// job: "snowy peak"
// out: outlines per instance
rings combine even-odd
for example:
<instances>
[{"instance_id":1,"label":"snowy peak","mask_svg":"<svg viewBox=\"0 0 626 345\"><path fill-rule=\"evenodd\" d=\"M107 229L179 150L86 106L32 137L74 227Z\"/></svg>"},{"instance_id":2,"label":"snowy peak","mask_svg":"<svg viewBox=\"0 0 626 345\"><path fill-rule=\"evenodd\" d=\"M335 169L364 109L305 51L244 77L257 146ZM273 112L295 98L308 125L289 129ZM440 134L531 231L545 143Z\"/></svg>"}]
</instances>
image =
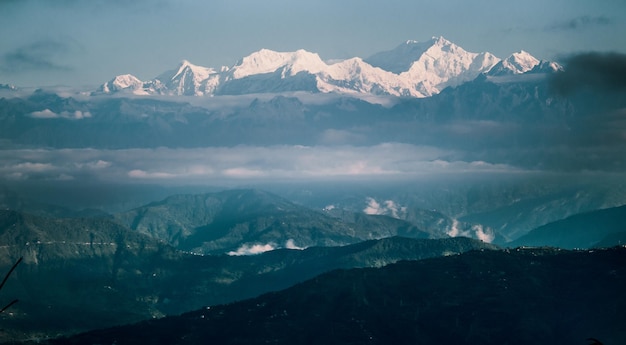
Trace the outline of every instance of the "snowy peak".
<instances>
[{"instance_id":1,"label":"snowy peak","mask_svg":"<svg viewBox=\"0 0 626 345\"><path fill-rule=\"evenodd\" d=\"M331 65L326 69L325 73L318 75L318 88L323 92L334 92L355 93L353 92L372 94L417 97L425 97L425 94L416 89L411 81L405 78L401 78L396 74L371 65L359 58L351 58Z\"/></svg>"},{"instance_id":2,"label":"snowy peak","mask_svg":"<svg viewBox=\"0 0 626 345\"><path fill-rule=\"evenodd\" d=\"M510 56L499 63L492 68L487 74L491 76L513 75L526 73L531 70L541 62L536 58L527 52L521 50L521 51L514 53Z\"/></svg>"},{"instance_id":3,"label":"snowy peak","mask_svg":"<svg viewBox=\"0 0 626 345\"><path fill-rule=\"evenodd\" d=\"M404 43L391 50L378 53L373 55L365 60L365 61L373 66L398 74L409 70L412 64L416 61L428 50L436 46L442 47L451 44L451 42L442 37L433 37L429 40L424 42L420 42L413 40L408 40Z\"/></svg>"},{"instance_id":4,"label":"snowy peak","mask_svg":"<svg viewBox=\"0 0 626 345\"><path fill-rule=\"evenodd\" d=\"M288 76L292 76L300 72L305 71L314 74L324 70L327 66L321 59L318 54L312 53L301 49L294 52L278 52L267 49L263 49L244 58L232 68L232 74L233 78L238 79L253 75L272 73L280 69L283 69L283 77Z\"/></svg>"},{"instance_id":5,"label":"snowy peak","mask_svg":"<svg viewBox=\"0 0 626 345\"><path fill-rule=\"evenodd\" d=\"M411 65L408 71L402 73L401 75L418 82L419 87L423 93L429 96L437 93L449 86L456 86L462 83L472 80L482 73L486 72L499 62L499 59L489 53L475 53L469 52L442 37L433 37L429 42L428 47Z\"/></svg>"},{"instance_id":6,"label":"snowy peak","mask_svg":"<svg viewBox=\"0 0 626 345\"><path fill-rule=\"evenodd\" d=\"M164 93L167 93L178 95L203 95L214 90L206 87L206 81L209 80L212 75L216 75L218 72L211 68L195 65L186 60L183 60L176 69L165 72L156 78L154 85L156 89L163 88L170 91ZM162 94L163 90L155 90Z\"/></svg>"},{"instance_id":7,"label":"snowy peak","mask_svg":"<svg viewBox=\"0 0 626 345\"><path fill-rule=\"evenodd\" d=\"M180 64L174 75L169 78L170 80L178 77L185 74L190 74L195 76L199 79L205 79L211 74L216 73L215 69L195 65L186 60L182 60Z\"/></svg>"},{"instance_id":8,"label":"snowy peak","mask_svg":"<svg viewBox=\"0 0 626 345\"><path fill-rule=\"evenodd\" d=\"M526 73L552 73L560 71L563 71L563 66L555 62L542 60L531 70Z\"/></svg>"},{"instance_id":9,"label":"snowy peak","mask_svg":"<svg viewBox=\"0 0 626 345\"><path fill-rule=\"evenodd\" d=\"M366 60L356 57L333 63L325 63L319 55L302 49L292 52L279 52L263 48L243 58L230 68L216 69L195 65L185 59L175 68L145 83L131 75L121 75L104 84L97 93L131 92L135 94L184 95L195 96L304 91L309 92L340 93L353 93L415 97L428 97L440 92L445 88L473 80L481 74L490 76L523 74L531 72L544 73L561 69L559 65L549 62L541 62L528 53L520 51L503 60L488 52L475 53L468 51L440 36L421 42L409 40L391 50L375 54Z\"/></svg>"},{"instance_id":10,"label":"snowy peak","mask_svg":"<svg viewBox=\"0 0 626 345\"><path fill-rule=\"evenodd\" d=\"M119 75L114 78L106 83L102 85L98 91L102 93L111 93L118 92L124 90L134 92L141 89L143 86L143 82L133 75L129 74L122 74L124 75Z\"/></svg>"}]
</instances>

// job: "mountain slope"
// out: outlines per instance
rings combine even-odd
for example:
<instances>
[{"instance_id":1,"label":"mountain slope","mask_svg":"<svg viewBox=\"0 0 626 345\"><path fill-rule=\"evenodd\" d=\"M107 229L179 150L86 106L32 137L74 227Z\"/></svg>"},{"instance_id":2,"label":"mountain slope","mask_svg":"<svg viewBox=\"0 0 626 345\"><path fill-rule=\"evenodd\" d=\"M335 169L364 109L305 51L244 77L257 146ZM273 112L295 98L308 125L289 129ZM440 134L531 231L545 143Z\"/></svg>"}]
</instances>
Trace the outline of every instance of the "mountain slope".
<instances>
[{"instance_id":1,"label":"mountain slope","mask_svg":"<svg viewBox=\"0 0 626 345\"><path fill-rule=\"evenodd\" d=\"M335 246L359 242L363 240L395 236L426 238L431 236L406 222L383 216L378 222L347 223L319 212L292 203L273 194L256 190L232 190L223 192L198 195L181 195L168 198L160 202L116 215L115 218L122 224L139 232L167 242L183 250L209 254L219 254L257 247L270 249L285 247Z\"/></svg>"},{"instance_id":2,"label":"mountain slope","mask_svg":"<svg viewBox=\"0 0 626 345\"><path fill-rule=\"evenodd\" d=\"M225 344L296 344L303 343L326 344L366 343L381 344L528 344L538 341L548 344L577 344L594 337L607 344L626 342L626 332L622 326L626 316L626 298L622 292L626 288L625 247L590 252L574 252L543 249L508 251L474 251L462 255L396 264L377 269L337 270L283 291L264 295L254 299L224 306L213 306L179 316L84 334L75 337L55 340L52 344L113 343L161 342L171 344L201 344L210 340Z\"/></svg>"},{"instance_id":3,"label":"mountain slope","mask_svg":"<svg viewBox=\"0 0 626 345\"><path fill-rule=\"evenodd\" d=\"M566 248L591 248L606 237L610 235L626 231L626 205L624 206L611 208L588 212L571 216L565 219L544 225L533 230L509 244L511 246L540 246L545 245Z\"/></svg>"},{"instance_id":4,"label":"mountain slope","mask_svg":"<svg viewBox=\"0 0 626 345\"><path fill-rule=\"evenodd\" d=\"M193 310L205 305L227 303L285 288L333 269L341 268L381 266L401 260L417 260L435 256L458 254L470 250L496 248L491 245L464 238L433 240L420 240L397 237L365 242L343 247L317 247L304 250L278 250L254 256L202 256L183 253L143 235L103 219L54 219L34 216L14 211L0 211L0 218L0 270L6 272L19 257L25 258L3 287L2 294L7 299L20 299L8 312L0 314L3 330L0 341L74 333L91 329L107 327Z\"/></svg>"}]
</instances>

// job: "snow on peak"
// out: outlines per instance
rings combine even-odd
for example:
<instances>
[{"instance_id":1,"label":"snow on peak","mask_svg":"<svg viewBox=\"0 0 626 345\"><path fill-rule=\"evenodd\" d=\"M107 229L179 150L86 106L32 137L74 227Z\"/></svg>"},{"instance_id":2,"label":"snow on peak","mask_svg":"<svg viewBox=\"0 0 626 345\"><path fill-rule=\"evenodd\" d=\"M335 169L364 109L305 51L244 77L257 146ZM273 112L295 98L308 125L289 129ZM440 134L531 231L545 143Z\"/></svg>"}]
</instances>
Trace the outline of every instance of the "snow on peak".
<instances>
[{"instance_id":1,"label":"snow on peak","mask_svg":"<svg viewBox=\"0 0 626 345\"><path fill-rule=\"evenodd\" d=\"M442 37L433 37L429 42L429 46L411 65L409 69L401 74L421 85L420 88L429 96L439 92L449 86L455 86L473 79L480 74L489 70L500 60L489 53L475 53L469 52Z\"/></svg>"},{"instance_id":2,"label":"snow on peak","mask_svg":"<svg viewBox=\"0 0 626 345\"><path fill-rule=\"evenodd\" d=\"M552 73L564 70L563 66L555 62L542 60L531 70L526 73Z\"/></svg>"},{"instance_id":3,"label":"snow on peak","mask_svg":"<svg viewBox=\"0 0 626 345\"><path fill-rule=\"evenodd\" d=\"M356 92L374 94L382 94L400 96L425 97L425 95L415 88L412 82L400 77L396 74L371 65L356 56L355 58L344 60L328 66L326 72L318 76L318 88L323 92Z\"/></svg>"},{"instance_id":4,"label":"snow on peak","mask_svg":"<svg viewBox=\"0 0 626 345\"><path fill-rule=\"evenodd\" d=\"M132 91L141 89L143 85L143 82L133 75L129 74L122 74L124 75L119 75L114 78L101 86L99 91L106 93L111 93L123 90L130 90Z\"/></svg>"},{"instance_id":5,"label":"snow on peak","mask_svg":"<svg viewBox=\"0 0 626 345\"><path fill-rule=\"evenodd\" d=\"M513 53L510 57L505 60L505 63L508 63L515 67L521 74L530 70L539 63L539 60L527 52L520 50L519 52Z\"/></svg>"},{"instance_id":6,"label":"snow on peak","mask_svg":"<svg viewBox=\"0 0 626 345\"><path fill-rule=\"evenodd\" d=\"M200 66L193 64L187 60L182 60L176 69L166 72L162 74L156 78L164 82L168 82L184 76L185 74L194 76L194 79L201 80L205 79L211 74L217 73L214 69Z\"/></svg>"},{"instance_id":7,"label":"snow on peak","mask_svg":"<svg viewBox=\"0 0 626 345\"><path fill-rule=\"evenodd\" d=\"M284 77L286 75L292 76L302 71L306 71L314 74L324 70L327 66L317 54L301 49L294 52L278 52L267 49L262 49L244 58L236 65L231 69L233 78L238 79L257 74L263 74L275 72L282 68Z\"/></svg>"},{"instance_id":8,"label":"snow on peak","mask_svg":"<svg viewBox=\"0 0 626 345\"><path fill-rule=\"evenodd\" d=\"M429 49L436 45L443 45L450 42L441 37L432 37L430 40L423 42L412 40L408 40L404 43L391 50L378 53L371 56L364 60L373 66L398 74L409 70L412 64L417 60Z\"/></svg>"},{"instance_id":9,"label":"snow on peak","mask_svg":"<svg viewBox=\"0 0 626 345\"><path fill-rule=\"evenodd\" d=\"M397 74L401 78L411 80L414 88L426 96L437 93L447 86L454 86L466 81L472 80L480 74L487 71L501 60L489 53L470 53L441 36L434 36L429 40L422 42L410 40L391 50L375 54L366 60L369 64Z\"/></svg>"},{"instance_id":10,"label":"snow on peak","mask_svg":"<svg viewBox=\"0 0 626 345\"><path fill-rule=\"evenodd\" d=\"M538 65L540 61L526 51L521 50L518 52L516 52L511 55L492 68L488 73L488 75L495 76L501 75L522 74L527 72L531 70Z\"/></svg>"},{"instance_id":11,"label":"snow on peak","mask_svg":"<svg viewBox=\"0 0 626 345\"><path fill-rule=\"evenodd\" d=\"M454 44L442 36L432 36L431 39L432 44L435 45L449 45Z\"/></svg>"},{"instance_id":12,"label":"snow on peak","mask_svg":"<svg viewBox=\"0 0 626 345\"><path fill-rule=\"evenodd\" d=\"M157 77L156 81L171 93L177 95L202 95L215 90L210 86L207 87L207 80L215 79L215 76L219 73L212 68L203 67L193 64L187 60L183 60L175 69L166 72Z\"/></svg>"},{"instance_id":13,"label":"snow on peak","mask_svg":"<svg viewBox=\"0 0 626 345\"><path fill-rule=\"evenodd\" d=\"M316 92L359 93L416 97L427 97L435 94L450 86L455 86L474 79L484 73L489 76L522 74L531 71L535 73L545 73L562 69L557 63L541 62L525 51L519 51L503 60L487 52L475 53L467 51L441 36L434 36L423 42L408 40L391 50L375 54L365 60L357 57L333 62L324 62L319 55L302 49L291 52L279 52L264 48L243 58L233 66L216 69L199 66L184 60L175 68L160 75L152 80L144 82L131 75L121 75L103 85L98 92L109 93L120 91L130 91L136 94L191 95L196 96L223 94L239 94L255 92L301 91Z\"/></svg>"},{"instance_id":14,"label":"snow on peak","mask_svg":"<svg viewBox=\"0 0 626 345\"><path fill-rule=\"evenodd\" d=\"M124 88L131 87L137 85L141 85L142 83L138 78L133 75L129 74L126 74L117 76L112 80L112 84L117 87Z\"/></svg>"}]
</instances>

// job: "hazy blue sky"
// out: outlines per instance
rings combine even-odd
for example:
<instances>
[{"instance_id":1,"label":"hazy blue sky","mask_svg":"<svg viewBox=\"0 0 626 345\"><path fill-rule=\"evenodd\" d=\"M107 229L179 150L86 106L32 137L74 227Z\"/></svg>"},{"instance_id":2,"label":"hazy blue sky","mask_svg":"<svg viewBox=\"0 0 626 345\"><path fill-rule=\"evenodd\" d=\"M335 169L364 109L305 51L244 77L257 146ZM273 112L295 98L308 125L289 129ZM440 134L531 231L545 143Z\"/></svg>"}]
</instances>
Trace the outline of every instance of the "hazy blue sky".
<instances>
[{"instance_id":1,"label":"hazy blue sky","mask_svg":"<svg viewBox=\"0 0 626 345\"><path fill-rule=\"evenodd\" d=\"M98 85L119 74L130 73L146 80L174 67L183 59L208 67L230 66L243 57L262 48L284 51L292 51L301 48L318 53L324 59L346 58L356 56L367 57L377 52L391 49L409 39L421 41L441 35L471 52L489 51L502 58L522 48L539 58L557 60L567 54L585 51L611 51L626 52L626 0L536 0L514 1L477 0L425 1L318 0L313 1L277 0L219 0L215 1L185 0L0 0L0 82L23 86L70 85Z\"/></svg>"}]
</instances>

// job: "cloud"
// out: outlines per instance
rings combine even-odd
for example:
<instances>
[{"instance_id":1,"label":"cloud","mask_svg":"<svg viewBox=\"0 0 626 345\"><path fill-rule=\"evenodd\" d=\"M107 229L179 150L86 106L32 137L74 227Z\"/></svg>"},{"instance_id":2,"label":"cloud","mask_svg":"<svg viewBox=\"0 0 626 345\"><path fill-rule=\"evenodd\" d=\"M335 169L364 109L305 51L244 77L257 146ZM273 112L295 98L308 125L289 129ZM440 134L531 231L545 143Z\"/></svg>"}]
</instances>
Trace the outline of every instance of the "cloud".
<instances>
[{"instance_id":1,"label":"cloud","mask_svg":"<svg viewBox=\"0 0 626 345\"><path fill-rule=\"evenodd\" d=\"M607 53L590 52L571 56L566 60L564 71L556 73L551 77L550 84L553 90L562 95L568 95L579 89L590 89L596 91L622 91L626 90L626 54L613 52Z\"/></svg>"},{"instance_id":2,"label":"cloud","mask_svg":"<svg viewBox=\"0 0 626 345\"><path fill-rule=\"evenodd\" d=\"M452 219L452 223L451 227L447 230L447 235L451 237L464 237L475 238L487 243L491 243L495 238L495 234L492 229L479 224L473 225L469 228L461 229L461 225L457 219Z\"/></svg>"},{"instance_id":3,"label":"cloud","mask_svg":"<svg viewBox=\"0 0 626 345\"><path fill-rule=\"evenodd\" d=\"M255 255L282 248L273 243L269 243L265 244L244 244L235 251L231 251L227 253L227 255L234 256ZM302 250L307 249L304 247L300 247L296 245L294 239L288 239L285 243L284 248L295 250Z\"/></svg>"},{"instance_id":4,"label":"cloud","mask_svg":"<svg viewBox=\"0 0 626 345\"><path fill-rule=\"evenodd\" d=\"M399 219L403 218L406 214L408 208L397 205L393 200L387 200L383 202L383 204L378 203L375 199L371 197L366 197L367 205L363 211L365 213L371 215L387 215Z\"/></svg>"},{"instance_id":5,"label":"cloud","mask_svg":"<svg viewBox=\"0 0 626 345\"><path fill-rule=\"evenodd\" d=\"M69 112L65 111L58 114L47 108L41 111L36 111L29 114L29 116L33 118L46 119L60 118L80 120L80 119L89 118L93 116L89 111L84 112L77 110L73 112Z\"/></svg>"},{"instance_id":6,"label":"cloud","mask_svg":"<svg viewBox=\"0 0 626 345\"><path fill-rule=\"evenodd\" d=\"M578 17L565 21L555 23L546 27L544 31L559 31L580 30L587 29L592 27L603 26L609 26L614 22L611 18L604 16L592 16L586 15Z\"/></svg>"},{"instance_id":7,"label":"cloud","mask_svg":"<svg viewBox=\"0 0 626 345\"><path fill-rule=\"evenodd\" d=\"M523 170L505 164L491 163L484 159L463 161L461 155L450 160L451 152L430 147L392 143L371 146L274 146L266 147L246 146L179 149L173 148L103 150L93 149L0 150L0 178L20 173L23 179L34 178L57 177L61 174L110 182L145 182L185 184L215 184L245 181L245 183L279 181L378 180L383 181L470 173L517 173ZM403 208L393 203L383 202L382 207L390 214L400 214ZM51 168L34 175L29 165L19 164L40 164Z\"/></svg>"},{"instance_id":8,"label":"cloud","mask_svg":"<svg viewBox=\"0 0 626 345\"><path fill-rule=\"evenodd\" d=\"M482 241L487 243L491 243L495 238L495 235L492 229L483 227L482 225L478 224L472 226L472 230L473 230L476 237L477 238Z\"/></svg>"},{"instance_id":9,"label":"cloud","mask_svg":"<svg viewBox=\"0 0 626 345\"><path fill-rule=\"evenodd\" d=\"M78 50L79 44L74 40L68 37L60 39L42 39L29 44L20 46L0 56L0 70L8 74L15 74L24 72L43 71L72 71L71 67L58 62L68 55Z\"/></svg>"},{"instance_id":10,"label":"cloud","mask_svg":"<svg viewBox=\"0 0 626 345\"><path fill-rule=\"evenodd\" d=\"M255 255L260 254L266 252L271 251L276 249L274 245L269 243L267 244L244 244L235 251L231 251L226 254L232 256Z\"/></svg>"},{"instance_id":11,"label":"cloud","mask_svg":"<svg viewBox=\"0 0 626 345\"><path fill-rule=\"evenodd\" d=\"M626 124L623 111L609 113L601 126L591 122L579 125L571 124L572 138L551 144L519 147L470 148L466 151L397 143L386 143L368 146L305 146L295 145L186 148L88 149L0 149L0 179L40 180L57 178L62 174L89 181L158 183L163 184L209 184L213 185L297 181L410 181L421 179L443 179L487 175L535 174L541 172L573 172L577 171L612 172L626 172L626 159L622 153L626 146ZM402 217L402 206L388 200L374 200L367 205L372 213ZM52 116L49 112L42 110L40 115ZM34 166L49 168L35 171ZM589 117L589 121L595 121L597 117Z\"/></svg>"},{"instance_id":12,"label":"cloud","mask_svg":"<svg viewBox=\"0 0 626 345\"><path fill-rule=\"evenodd\" d=\"M164 179L173 178L176 176L174 175L169 173L163 172L148 172L143 170L137 169L135 169L128 172L128 176L132 178L143 179Z\"/></svg>"},{"instance_id":13,"label":"cloud","mask_svg":"<svg viewBox=\"0 0 626 345\"><path fill-rule=\"evenodd\" d=\"M59 115L49 109L45 109L41 111L36 111L31 113L29 117L44 119L54 118L58 118L60 116Z\"/></svg>"},{"instance_id":14,"label":"cloud","mask_svg":"<svg viewBox=\"0 0 626 345\"><path fill-rule=\"evenodd\" d=\"M54 174L83 175L111 181L152 181L162 183L214 183L241 180L249 181L322 180L411 178L436 174L450 174L472 172L506 173L520 170L507 165L476 161L448 160L450 152L430 147L391 143L371 146L342 146L338 147L320 146L276 146L264 147L248 146L183 149L168 148L108 150L83 149L41 150L4 150L0 152L0 160L9 163L0 172L0 176L15 173L23 173L26 178L31 171L21 171L19 163L46 164L55 167ZM401 211L394 205L385 204L385 208L391 213Z\"/></svg>"},{"instance_id":15,"label":"cloud","mask_svg":"<svg viewBox=\"0 0 626 345\"><path fill-rule=\"evenodd\" d=\"M305 247L300 247L296 245L295 246L295 241L292 239L288 239L285 243L285 248L295 250L303 250L307 248Z\"/></svg>"}]
</instances>

